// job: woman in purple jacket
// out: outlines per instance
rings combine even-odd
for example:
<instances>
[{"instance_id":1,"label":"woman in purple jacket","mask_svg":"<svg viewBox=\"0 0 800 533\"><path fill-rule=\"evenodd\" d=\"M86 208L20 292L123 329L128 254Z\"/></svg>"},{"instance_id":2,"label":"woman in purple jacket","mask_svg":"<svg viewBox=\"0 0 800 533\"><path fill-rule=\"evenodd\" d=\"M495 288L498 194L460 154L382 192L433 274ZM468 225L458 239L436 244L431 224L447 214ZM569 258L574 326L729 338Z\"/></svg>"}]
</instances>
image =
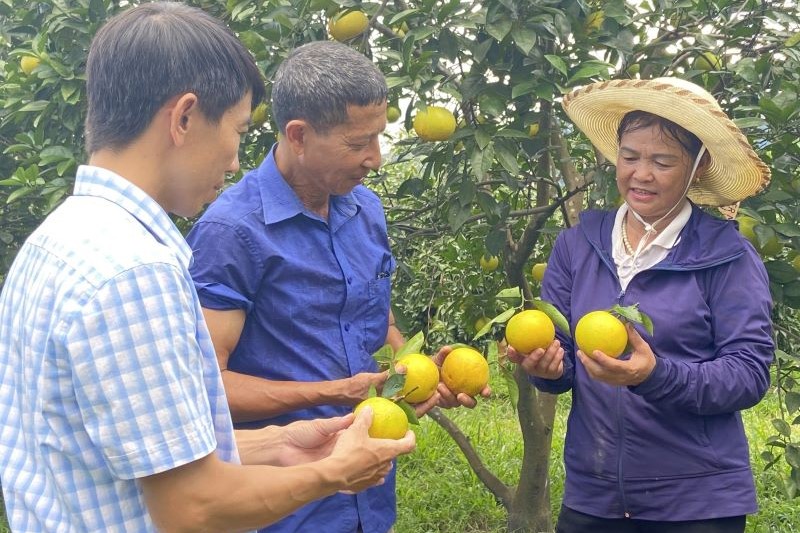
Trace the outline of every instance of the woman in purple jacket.
<instances>
[{"instance_id":1,"label":"woman in purple jacket","mask_svg":"<svg viewBox=\"0 0 800 533\"><path fill-rule=\"evenodd\" d=\"M605 156L616 163L616 181L624 203L616 212L589 211L582 214L580 224L563 232L556 241L543 282L542 298L555 304L574 328L579 318L590 311L635 303L654 321L653 336L627 325L631 352L617 360L597 351L588 355L576 349L571 338L560 334L549 348L522 355L510 349L510 358L524 367L537 389L555 394L573 391L564 452L566 471L564 500L556 529L560 533L616 533L639 532L678 533L744 532L747 514L757 512L754 484L740 411L756 404L766 393L774 350L770 317L771 304L767 273L755 249L741 236L733 222L709 215L694 204L728 207L764 189L771 174L738 129L708 92L687 81L664 77L654 80L619 80L596 83L567 95L562 103L568 115Z\"/></svg>"}]
</instances>

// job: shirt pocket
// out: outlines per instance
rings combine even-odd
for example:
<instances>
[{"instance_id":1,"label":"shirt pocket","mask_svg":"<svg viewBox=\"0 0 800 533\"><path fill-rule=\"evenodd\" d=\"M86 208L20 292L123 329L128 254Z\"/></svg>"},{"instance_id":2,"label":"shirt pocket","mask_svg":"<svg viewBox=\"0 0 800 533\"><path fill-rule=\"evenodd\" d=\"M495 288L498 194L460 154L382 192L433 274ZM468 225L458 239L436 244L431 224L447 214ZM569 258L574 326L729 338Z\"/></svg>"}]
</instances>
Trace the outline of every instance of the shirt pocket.
<instances>
[{"instance_id":1,"label":"shirt pocket","mask_svg":"<svg viewBox=\"0 0 800 533\"><path fill-rule=\"evenodd\" d=\"M369 281L367 293L368 296L365 308L363 312L364 322L364 347L367 352L372 354L384 345L388 329L388 316L390 303L391 287L391 277L380 277Z\"/></svg>"}]
</instances>

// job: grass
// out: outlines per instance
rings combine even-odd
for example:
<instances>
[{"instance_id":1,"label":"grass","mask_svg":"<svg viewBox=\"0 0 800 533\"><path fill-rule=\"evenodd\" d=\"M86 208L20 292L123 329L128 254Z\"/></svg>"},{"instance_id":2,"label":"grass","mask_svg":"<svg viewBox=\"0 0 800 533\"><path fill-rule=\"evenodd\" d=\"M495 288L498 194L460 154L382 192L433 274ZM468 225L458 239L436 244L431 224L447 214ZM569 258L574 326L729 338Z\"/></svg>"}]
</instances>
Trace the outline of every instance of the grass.
<instances>
[{"instance_id":1,"label":"grass","mask_svg":"<svg viewBox=\"0 0 800 533\"><path fill-rule=\"evenodd\" d=\"M500 533L506 531L506 513L476 477L452 439L434 422L426 417L416 429L418 448L413 454L400 459L398 469L398 518L395 533ZM760 457L766 439L775 432L770 421L778 409L777 397L769 396L758 405L742 414L750 443L752 461L757 487L760 513L748 517L746 533L792 533L800 531L800 508L796 501L788 500L781 490L780 474L787 471L782 461L770 470L764 470L765 463ZM446 412L469 437L490 470L507 484L516 485L521 466L522 446L517 417L502 394L503 384L493 383L494 390L502 392L471 410L461 409ZM559 400L555 424L550 468L551 496L554 524L563 492L564 469L562 459L563 439L570 396L564 395Z\"/></svg>"},{"instance_id":2,"label":"grass","mask_svg":"<svg viewBox=\"0 0 800 533\"><path fill-rule=\"evenodd\" d=\"M452 440L436 423L425 417L416 428L418 447L414 454L400 458L398 469L398 518L394 533L505 533L506 513L479 481ZM469 437L490 470L507 484L516 484L521 467L522 445L517 418L503 394L504 384L492 382L496 394L491 399L483 401L473 410L459 409L446 412ZM751 447L751 455L757 486L760 509L759 514L748 517L747 533L792 533L800 531L800 506L783 495L779 473L787 470L776 469L764 470L764 463L759 455L767 438L775 432L770 422L778 408L777 398L769 396L743 416ZM563 440L569 397L565 395L560 398L556 416L550 468L551 498L554 521L561 501L564 473L562 459ZM0 509L0 533L9 533L3 509Z\"/></svg>"}]
</instances>

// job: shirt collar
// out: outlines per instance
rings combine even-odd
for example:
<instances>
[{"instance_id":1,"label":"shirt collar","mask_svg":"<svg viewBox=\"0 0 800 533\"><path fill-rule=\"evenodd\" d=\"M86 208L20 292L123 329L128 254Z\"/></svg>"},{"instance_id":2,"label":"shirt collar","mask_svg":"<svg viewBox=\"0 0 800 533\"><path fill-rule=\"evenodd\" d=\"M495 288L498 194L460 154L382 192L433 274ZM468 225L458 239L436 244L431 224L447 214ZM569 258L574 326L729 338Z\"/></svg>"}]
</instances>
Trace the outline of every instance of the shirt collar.
<instances>
[{"instance_id":1,"label":"shirt collar","mask_svg":"<svg viewBox=\"0 0 800 533\"><path fill-rule=\"evenodd\" d=\"M645 246L643 251L651 247L659 247L668 250L672 248L676 245L680 233L690 218L692 209L690 202L686 202L678 214L664 229L659 231L654 238ZM616 237L621 234L622 221L629 210L627 203L623 203L618 210L616 216L611 240L616 241Z\"/></svg>"},{"instance_id":2,"label":"shirt collar","mask_svg":"<svg viewBox=\"0 0 800 533\"><path fill-rule=\"evenodd\" d=\"M319 219L319 217L307 210L295 192L287 182L277 167L274 156L277 143L272 148L267 156L257 170L257 176L262 203L264 220L267 225L289 219L301 213L310 218ZM333 230L337 229L343 221L356 215L361 210L361 205L353 191L345 195L330 197L330 218L328 222Z\"/></svg>"},{"instance_id":3,"label":"shirt collar","mask_svg":"<svg viewBox=\"0 0 800 533\"><path fill-rule=\"evenodd\" d=\"M77 170L73 196L90 196L105 199L117 205L129 213L141 223L159 242L165 245L175 252L179 260L188 268L192 259L191 249L186 242L178 229L164 210L156 201L127 179L107 169L88 165L81 165Z\"/></svg>"}]
</instances>

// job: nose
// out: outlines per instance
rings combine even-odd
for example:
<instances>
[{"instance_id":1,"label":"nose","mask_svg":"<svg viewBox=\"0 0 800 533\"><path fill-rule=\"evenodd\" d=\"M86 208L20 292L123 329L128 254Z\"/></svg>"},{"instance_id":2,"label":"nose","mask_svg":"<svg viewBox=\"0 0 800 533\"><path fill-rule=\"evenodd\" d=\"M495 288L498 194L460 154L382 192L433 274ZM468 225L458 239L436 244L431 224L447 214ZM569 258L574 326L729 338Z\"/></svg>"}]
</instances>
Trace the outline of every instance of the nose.
<instances>
[{"instance_id":1,"label":"nose","mask_svg":"<svg viewBox=\"0 0 800 533\"><path fill-rule=\"evenodd\" d=\"M635 164L632 172L631 177L639 181L649 181L653 179L652 168L652 164L646 158L642 158Z\"/></svg>"},{"instance_id":2,"label":"nose","mask_svg":"<svg viewBox=\"0 0 800 533\"><path fill-rule=\"evenodd\" d=\"M238 151L226 172L233 173L239 172L238 171L240 167L239 156Z\"/></svg>"},{"instance_id":3,"label":"nose","mask_svg":"<svg viewBox=\"0 0 800 533\"><path fill-rule=\"evenodd\" d=\"M380 167L382 162L382 158L379 139L376 135L370 142L365 159L362 164L363 166L372 170L377 171Z\"/></svg>"}]
</instances>

